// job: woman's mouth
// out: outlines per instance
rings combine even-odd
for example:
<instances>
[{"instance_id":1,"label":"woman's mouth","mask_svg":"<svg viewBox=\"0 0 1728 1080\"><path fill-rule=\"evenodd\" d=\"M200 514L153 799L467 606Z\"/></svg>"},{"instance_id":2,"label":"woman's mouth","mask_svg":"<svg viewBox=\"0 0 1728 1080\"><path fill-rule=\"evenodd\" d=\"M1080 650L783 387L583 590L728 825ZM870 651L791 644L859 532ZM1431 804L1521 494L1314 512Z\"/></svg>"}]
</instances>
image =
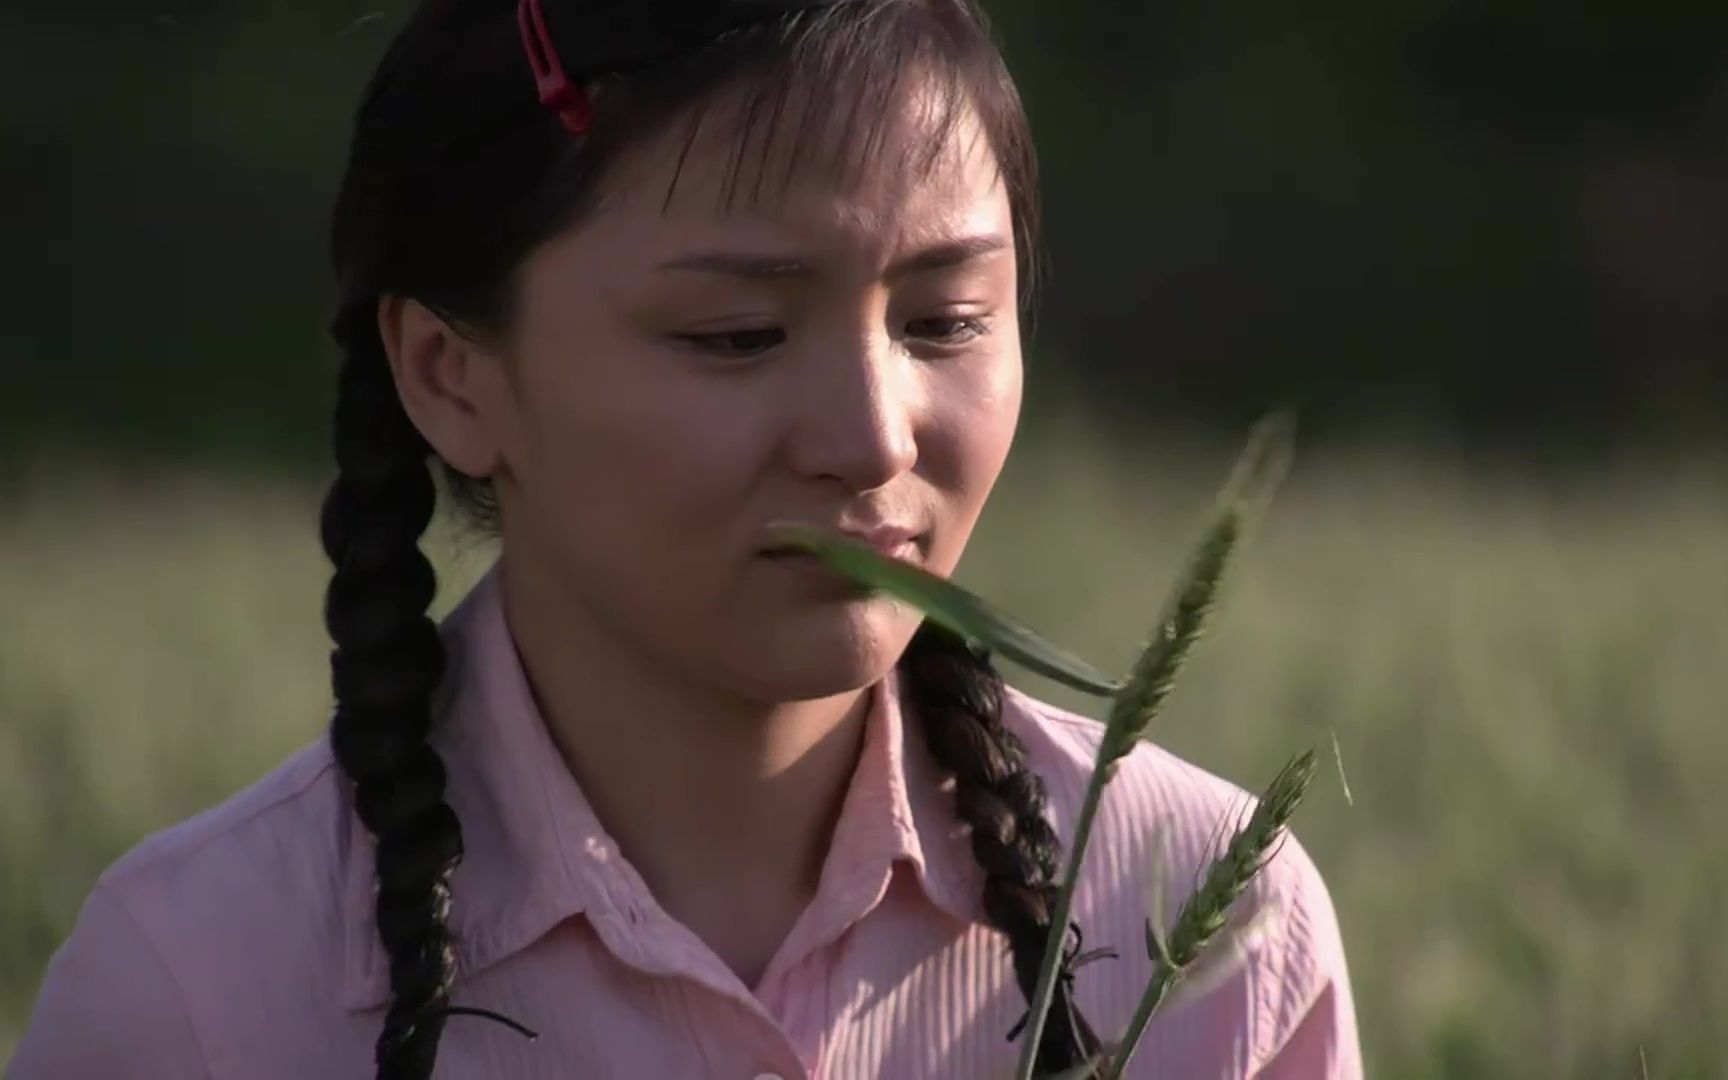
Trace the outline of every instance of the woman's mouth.
<instances>
[{"instance_id":1,"label":"woman's mouth","mask_svg":"<svg viewBox=\"0 0 1728 1080\"><path fill-rule=\"evenodd\" d=\"M849 577L806 549L789 544L766 549L761 554L774 565L805 584L847 599L866 597L874 593L871 588ZM909 534L909 530L883 530L864 533L837 531L841 535L864 545L888 558L915 564L920 561L920 546L925 534Z\"/></svg>"},{"instance_id":2,"label":"woman's mouth","mask_svg":"<svg viewBox=\"0 0 1728 1080\"><path fill-rule=\"evenodd\" d=\"M928 533L896 525L883 525L865 528L822 528L821 531L845 538L870 549L886 557L906 561L914 561ZM813 558L806 549L795 544L780 544L767 549L762 553L775 559L796 557ZM807 529L818 528L813 526L800 526Z\"/></svg>"},{"instance_id":3,"label":"woman's mouth","mask_svg":"<svg viewBox=\"0 0 1728 1080\"><path fill-rule=\"evenodd\" d=\"M908 562L914 561L920 546L915 538L888 545L867 545L886 557ZM762 553L768 558L784 561L806 561L812 563L821 563L817 556L801 548L787 547L775 549L771 549Z\"/></svg>"}]
</instances>

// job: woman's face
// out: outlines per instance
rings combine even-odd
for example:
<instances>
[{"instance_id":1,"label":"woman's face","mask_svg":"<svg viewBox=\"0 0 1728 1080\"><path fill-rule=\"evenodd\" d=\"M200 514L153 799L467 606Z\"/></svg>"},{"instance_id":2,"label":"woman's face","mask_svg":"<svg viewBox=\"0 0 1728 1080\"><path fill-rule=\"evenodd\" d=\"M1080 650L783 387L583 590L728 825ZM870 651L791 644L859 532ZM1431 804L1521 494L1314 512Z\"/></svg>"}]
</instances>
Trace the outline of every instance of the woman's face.
<instances>
[{"instance_id":1,"label":"woman's face","mask_svg":"<svg viewBox=\"0 0 1728 1080\"><path fill-rule=\"evenodd\" d=\"M918 534L908 558L943 576L953 570L1002 467L1015 430L1023 387L1010 204L987 143L969 117L931 175L898 170L927 121L911 98L887 129L880 168L842 186L827 181L823 157L782 190L724 209L722 184L735 147L722 125L697 138L680 168L683 139L671 137L619 167L597 212L535 252L524 266L507 344L495 367L502 386L485 420L495 441L506 559L530 561L529 574L607 636L702 684L763 702L808 700L868 685L891 669L918 624L918 616L879 597L867 598L805 561L769 555L771 522L798 521L840 530L902 525Z\"/></svg>"}]
</instances>

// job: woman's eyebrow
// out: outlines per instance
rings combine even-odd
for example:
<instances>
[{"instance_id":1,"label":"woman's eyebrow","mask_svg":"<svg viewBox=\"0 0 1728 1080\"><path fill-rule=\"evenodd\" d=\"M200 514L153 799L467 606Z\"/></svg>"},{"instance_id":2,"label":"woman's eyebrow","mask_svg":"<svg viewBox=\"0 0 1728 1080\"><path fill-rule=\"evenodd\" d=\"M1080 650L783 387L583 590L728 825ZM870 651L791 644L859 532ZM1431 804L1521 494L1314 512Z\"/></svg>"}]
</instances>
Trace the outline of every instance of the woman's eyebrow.
<instances>
[{"instance_id":1,"label":"woman's eyebrow","mask_svg":"<svg viewBox=\"0 0 1728 1080\"><path fill-rule=\"evenodd\" d=\"M998 234L990 233L967 236L942 242L921 250L909 253L894 260L885 271L885 280L890 281L913 274L951 268L1009 248L1010 240Z\"/></svg>"},{"instance_id":2,"label":"woman's eyebrow","mask_svg":"<svg viewBox=\"0 0 1728 1080\"><path fill-rule=\"evenodd\" d=\"M660 264L656 271L683 271L713 273L764 281L811 277L816 273L816 260L798 255L749 253L725 251L708 251L684 254ZM898 257L886 269L883 279L890 282L908 275L953 267L1008 248L1010 242L1001 235L991 233L968 236L942 242Z\"/></svg>"}]
</instances>

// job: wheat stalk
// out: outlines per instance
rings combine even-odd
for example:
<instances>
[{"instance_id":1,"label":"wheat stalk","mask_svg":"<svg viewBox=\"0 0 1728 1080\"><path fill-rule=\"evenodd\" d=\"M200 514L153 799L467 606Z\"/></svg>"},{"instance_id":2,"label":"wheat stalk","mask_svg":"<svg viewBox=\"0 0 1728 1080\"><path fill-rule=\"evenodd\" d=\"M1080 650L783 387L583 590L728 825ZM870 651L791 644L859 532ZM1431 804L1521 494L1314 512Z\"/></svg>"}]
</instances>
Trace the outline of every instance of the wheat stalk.
<instances>
[{"instance_id":1,"label":"wheat stalk","mask_svg":"<svg viewBox=\"0 0 1728 1080\"><path fill-rule=\"evenodd\" d=\"M1292 454L1293 417L1281 411L1257 423L1219 499L1217 511L1203 541L1189 561L1173 597L1127 679L1114 696L1067 856L1067 864L1054 911L1027 1023L1026 1035L1016 1075L1017 1080L1032 1080L1037 1049L1052 1000L1079 871L1103 791L1114 774L1117 763L1149 729L1173 687L1184 662L1205 629L1236 546L1287 471Z\"/></svg>"},{"instance_id":2,"label":"wheat stalk","mask_svg":"<svg viewBox=\"0 0 1728 1080\"><path fill-rule=\"evenodd\" d=\"M1147 921L1147 947L1155 969L1115 1056L1103 1074L1104 1080L1120 1080L1150 1019L1178 981L1192 969L1197 959L1224 927L1234 903L1275 852L1289 820L1305 794L1315 771L1315 753L1310 749L1294 759L1274 778L1244 827L1237 831L1224 852L1211 863L1202 884L1183 906L1166 941L1151 922Z\"/></svg>"}]
</instances>

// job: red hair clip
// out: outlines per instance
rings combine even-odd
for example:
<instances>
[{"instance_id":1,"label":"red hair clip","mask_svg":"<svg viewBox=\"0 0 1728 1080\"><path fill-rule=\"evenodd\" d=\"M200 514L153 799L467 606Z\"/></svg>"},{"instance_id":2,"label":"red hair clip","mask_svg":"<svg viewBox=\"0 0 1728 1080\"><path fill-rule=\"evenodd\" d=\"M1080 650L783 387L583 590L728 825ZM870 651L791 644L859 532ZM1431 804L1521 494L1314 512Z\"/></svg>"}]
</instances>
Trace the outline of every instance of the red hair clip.
<instances>
[{"instance_id":1,"label":"red hair clip","mask_svg":"<svg viewBox=\"0 0 1728 1080\"><path fill-rule=\"evenodd\" d=\"M556 111L566 129L573 135L581 135L588 129L593 117L592 106L586 94L566 76L559 59L538 0L518 0L518 21L523 43L534 77L541 105Z\"/></svg>"}]
</instances>

